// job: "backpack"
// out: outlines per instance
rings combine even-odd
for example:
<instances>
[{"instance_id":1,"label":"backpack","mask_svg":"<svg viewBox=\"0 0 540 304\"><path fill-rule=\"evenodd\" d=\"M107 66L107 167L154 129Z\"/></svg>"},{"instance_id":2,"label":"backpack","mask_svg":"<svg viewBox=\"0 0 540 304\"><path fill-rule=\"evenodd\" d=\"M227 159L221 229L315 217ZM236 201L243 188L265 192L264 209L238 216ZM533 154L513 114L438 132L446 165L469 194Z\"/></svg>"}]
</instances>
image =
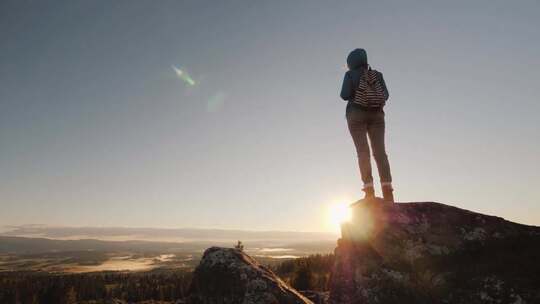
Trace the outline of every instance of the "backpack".
<instances>
[{"instance_id":1,"label":"backpack","mask_svg":"<svg viewBox=\"0 0 540 304\"><path fill-rule=\"evenodd\" d=\"M379 72L368 67L360 78L358 87L355 92L353 102L358 104L364 107L371 108L381 108L385 105L387 97L384 91L384 89L379 76Z\"/></svg>"}]
</instances>

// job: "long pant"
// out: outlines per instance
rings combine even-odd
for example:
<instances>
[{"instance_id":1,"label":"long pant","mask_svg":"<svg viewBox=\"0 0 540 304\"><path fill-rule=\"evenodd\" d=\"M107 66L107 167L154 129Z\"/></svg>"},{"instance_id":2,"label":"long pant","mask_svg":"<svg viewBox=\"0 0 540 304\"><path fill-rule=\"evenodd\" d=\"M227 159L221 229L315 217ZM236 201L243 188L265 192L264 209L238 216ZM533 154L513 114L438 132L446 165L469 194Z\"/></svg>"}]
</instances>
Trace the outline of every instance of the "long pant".
<instances>
[{"instance_id":1,"label":"long pant","mask_svg":"<svg viewBox=\"0 0 540 304\"><path fill-rule=\"evenodd\" d=\"M373 180L370 156L370 149L367 136L369 139L378 170L380 179L382 185L391 185L392 180L389 163L385 148L385 142L384 138L385 132L385 113L381 110L365 110L352 108L348 111L346 115L349 130L356 148L361 177L365 187L373 186Z\"/></svg>"}]
</instances>

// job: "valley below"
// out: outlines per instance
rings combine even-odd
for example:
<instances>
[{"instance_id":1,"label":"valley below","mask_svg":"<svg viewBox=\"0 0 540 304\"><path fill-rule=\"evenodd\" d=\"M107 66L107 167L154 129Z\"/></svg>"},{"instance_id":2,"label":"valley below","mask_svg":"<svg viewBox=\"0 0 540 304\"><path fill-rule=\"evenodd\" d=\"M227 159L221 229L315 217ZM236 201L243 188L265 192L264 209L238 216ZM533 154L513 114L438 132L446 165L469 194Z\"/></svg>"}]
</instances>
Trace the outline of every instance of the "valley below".
<instances>
[{"instance_id":1,"label":"valley below","mask_svg":"<svg viewBox=\"0 0 540 304\"><path fill-rule=\"evenodd\" d=\"M90 239L80 240L59 240L43 238L10 237L0 236L0 272L36 272L59 273L85 273L96 272L129 271L136 272L158 270L183 270L190 271L197 265L205 248L209 246L211 242L162 242L140 241L107 241ZM246 253L256 258L262 263L272 265L285 261L319 253L330 253L335 245L335 241L313 241L297 242L274 240L256 240L244 243ZM214 243L230 247L234 246L236 242L220 240Z\"/></svg>"}]
</instances>

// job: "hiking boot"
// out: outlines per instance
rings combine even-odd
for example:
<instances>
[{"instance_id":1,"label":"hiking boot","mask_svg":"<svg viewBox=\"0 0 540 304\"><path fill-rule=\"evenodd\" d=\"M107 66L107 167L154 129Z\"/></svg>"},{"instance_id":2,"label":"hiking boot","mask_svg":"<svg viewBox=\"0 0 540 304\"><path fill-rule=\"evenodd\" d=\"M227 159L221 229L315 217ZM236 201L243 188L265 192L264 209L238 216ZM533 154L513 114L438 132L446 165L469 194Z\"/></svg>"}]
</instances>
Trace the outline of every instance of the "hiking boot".
<instances>
[{"instance_id":1,"label":"hiking boot","mask_svg":"<svg viewBox=\"0 0 540 304\"><path fill-rule=\"evenodd\" d=\"M371 199L375 198L375 194L374 187L366 187L361 190L365 192L364 200L365 199Z\"/></svg>"},{"instance_id":2,"label":"hiking boot","mask_svg":"<svg viewBox=\"0 0 540 304\"><path fill-rule=\"evenodd\" d=\"M383 186L382 189L383 195L383 199L384 201L394 203L393 188L390 186Z\"/></svg>"}]
</instances>

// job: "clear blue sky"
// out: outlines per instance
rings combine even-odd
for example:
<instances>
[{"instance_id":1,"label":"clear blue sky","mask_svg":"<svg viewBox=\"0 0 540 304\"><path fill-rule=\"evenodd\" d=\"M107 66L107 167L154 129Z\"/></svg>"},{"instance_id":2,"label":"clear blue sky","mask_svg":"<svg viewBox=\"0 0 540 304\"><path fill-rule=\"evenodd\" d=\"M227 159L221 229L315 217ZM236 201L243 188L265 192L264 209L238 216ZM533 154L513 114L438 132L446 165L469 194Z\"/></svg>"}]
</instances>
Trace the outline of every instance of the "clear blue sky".
<instances>
[{"instance_id":1,"label":"clear blue sky","mask_svg":"<svg viewBox=\"0 0 540 304\"><path fill-rule=\"evenodd\" d=\"M371 66L383 72L391 95L386 111L388 150L398 201L436 201L540 226L540 118L540 19L539 1L373 1L33 1L9 0L0 2L0 223L10 225L38 223L52 225L191 227L322 231L325 206L334 201L351 202L362 194L356 158L344 116L345 104L338 98L347 52L358 47L366 48ZM196 83L192 87L176 76L173 65L190 74Z\"/></svg>"}]
</instances>

